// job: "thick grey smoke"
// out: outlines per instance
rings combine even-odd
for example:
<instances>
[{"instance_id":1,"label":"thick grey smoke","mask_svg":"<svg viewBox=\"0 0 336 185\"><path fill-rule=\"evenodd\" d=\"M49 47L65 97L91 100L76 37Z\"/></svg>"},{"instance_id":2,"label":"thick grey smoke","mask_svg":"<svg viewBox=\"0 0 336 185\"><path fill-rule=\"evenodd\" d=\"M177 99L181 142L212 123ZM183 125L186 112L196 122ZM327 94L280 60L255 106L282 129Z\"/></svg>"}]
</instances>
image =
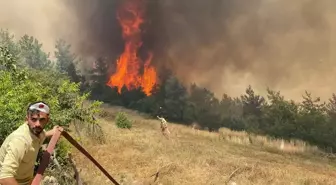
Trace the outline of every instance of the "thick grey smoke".
<instances>
[{"instance_id":1,"label":"thick grey smoke","mask_svg":"<svg viewBox=\"0 0 336 185\"><path fill-rule=\"evenodd\" d=\"M157 68L167 67L173 70L181 80L187 83L193 82L211 89L220 97L223 92L235 96L243 93L245 88L250 84L263 94L267 86L280 91L289 98L300 98L306 89L316 95L327 99L336 89L333 82L336 77L335 51L336 41L336 3L332 0L305 0L295 1L271 0L147 0L147 22L144 26L144 50L150 49L154 51L154 61ZM55 38L62 37L68 40L73 46L76 52L86 57L109 56L113 65L116 58L123 50L123 43L120 27L116 18L116 11L121 0L98 0L94 1L84 0L54 0L46 2L40 0L28 3L18 0L7 1L1 0L0 13L0 27L7 26L19 33L26 33L37 36L47 46L52 49Z\"/></svg>"},{"instance_id":2,"label":"thick grey smoke","mask_svg":"<svg viewBox=\"0 0 336 185\"><path fill-rule=\"evenodd\" d=\"M333 84L336 76L335 51L336 5L333 1L325 0L316 1L312 0L289 1L277 0L252 0L248 1L236 0L213 0L209 1L197 0L191 1L166 0L163 11L165 28L170 42L170 46L167 52L179 77L187 82L195 81L215 91L219 95L224 92L231 94L241 94L249 84L253 85L257 90L265 92L266 86L282 91L287 97L300 98L306 89L317 95L328 99L332 92L336 92L336 88Z\"/></svg>"},{"instance_id":3,"label":"thick grey smoke","mask_svg":"<svg viewBox=\"0 0 336 185\"><path fill-rule=\"evenodd\" d=\"M75 27L76 23L72 14L70 10L64 4L59 1L55 0L48 1L40 0L29 1L19 0L0 0L0 28L4 29L8 29L11 33L15 35L15 39L19 40L18 39L25 34L36 37L39 41L43 43L43 48L48 52L54 52L54 44L56 39L61 38L64 34L71 35L71 28Z\"/></svg>"}]
</instances>

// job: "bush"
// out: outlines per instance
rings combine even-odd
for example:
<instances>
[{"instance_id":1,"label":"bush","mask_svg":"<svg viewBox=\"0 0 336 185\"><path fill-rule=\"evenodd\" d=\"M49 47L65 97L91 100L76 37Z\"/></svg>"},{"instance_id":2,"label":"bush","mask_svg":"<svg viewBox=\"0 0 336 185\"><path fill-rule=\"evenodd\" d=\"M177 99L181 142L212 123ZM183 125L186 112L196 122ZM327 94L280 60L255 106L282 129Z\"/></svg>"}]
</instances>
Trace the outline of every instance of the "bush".
<instances>
[{"instance_id":1,"label":"bush","mask_svg":"<svg viewBox=\"0 0 336 185\"><path fill-rule=\"evenodd\" d=\"M0 31L0 113L1 117L0 122L0 146L8 135L20 126L24 122L26 114L26 109L29 103L39 100L45 101L51 107L51 122L47 125L46 130L50 129L55 125L59 125L69 131L71 123L75 120L80 120L80 122L90 128L98 124L97 120L93 118L95 114L99 114L101 102L97 101L87 102L90 93L81 94L80 89L80 84L72 82L69 76L62 74L58 71L44 65L45 60L45 56L42 52L38 52L27 55L19 55L20 51L22 53L22 48L14 42L11 43L17 46L15 50L7 44L2 43L3 35ZM57 143L55 150L57 151L57 158L62 168L61 170L53 167L51 164L44 174L50 174L61 180L61 184L68 184L63 182L65 180L70 181L74 178L70 175L69 177L65 174L71 174L72 169L66 154L71 150L71 146L67 141L61 140ZM29 65L22 61L29 61L33 62L40 61L36 59L41 59L40 64ZM41 150L36 162L36 171L42 153ZM49 139L46 139L45 144L49 143ZM36 49L41 46L36 44ZM93 135L99 132L95 132Z\"/></svg>"},{"instance_id":2,"label":"bush","mask_svg":"<svg viewBox=\"0 0 336 185\"><path fill-rule=\"evenodd\" d=\"M79 84L70 81L69 77L51 69L39 70L25 66L18 65L18 60L24 60L24 58L16 52L5 46L0 47L0 95L0 110L1 114L0 125L0 145L7 135L8 135L24 122L27 107L29 103L39 100L42 100L49 104L51 111L51 124L47 124L47 130L51 129L56 124L68 129L70 124L73 120L79 120L83 123L90 125L97 124L97 120L93 119L93 115L99 113L99 107L102 102L94 101L85 106L84 105L90 95L89 93L81 94ZM0 33L0 44L2 39Z\"/></svg>"},{"instance_id":3,"label":"bush","mask_svg":"<svg viewBox=\"0 0 336 185\"><path fill-rule=\"evenodd\" d=\"M115 117L115 122L118 128L126 128L130 129L132 127L132 123L131 121L126 114L127 113L122 112L118 112L116 118Z\"/></svg>"}]
</instances>

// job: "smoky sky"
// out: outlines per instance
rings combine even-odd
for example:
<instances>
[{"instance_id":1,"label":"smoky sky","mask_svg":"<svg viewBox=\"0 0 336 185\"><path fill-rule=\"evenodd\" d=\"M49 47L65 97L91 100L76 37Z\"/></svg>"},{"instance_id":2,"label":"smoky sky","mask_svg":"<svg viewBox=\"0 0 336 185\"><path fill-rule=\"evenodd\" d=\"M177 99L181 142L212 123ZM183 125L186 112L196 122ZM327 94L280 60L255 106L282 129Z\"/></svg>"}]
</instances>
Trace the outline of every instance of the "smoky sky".
<instances>
[{"instance_id":1,"label":"smoky sky","mask_svg":"<svg viewBox=\"0 0 336 185\"><path fill-rule=\"evenodd\" d=\"M194 82L210 89L219 97L224 93L235 96L242 94L247 86L252 85L259 93L264 93L267 87L281 91L287 97L297 99L307 90L325 99L330 97L336 90L334 83L336 76L335 49L336 13L336 3L332 0L304 0L296 1L272 0L142 0L146 9L146 23L142 26L143 34L143 46L140 52L149 50L154 52L153 63L161 75L166 68L173 71L181 81L187 84ZM48 46L52 46L51 38L63 37L72 44L74 51L84 57L91 58L102 56L108 57L112 67L123 50L124 44L121 34L121 29L116 16L116 12L123 0L98 0L94 1L84 0L53 0L51 5L57 6L59 11L53 15L31 17L28 22L26 17L14 17L18 23L26 21L25 27L15 26L20 33L29 30L31 34L40 35L42 42ZM35 2L37 10L53 12L50 6L41 6L44 2ZM48 27L49 33L43 29L38 29L42 18L46 20L50 19ZM4 3L19 7L19 3L13 5L16 0ZM9 10L6 14L14 19ZM43 21L44 25L49 21ZM61 17L56 19L56 15Z\"/></svg>"},{"instance_id":2,"label":"smoky sky","mask_svg":"<svg viewBox=\"0 0 336 185\"><path fill-rule=\"evenodd\" d=\"M265 90L267 86L277 90L283 90L292 96L300 97L306 89L320 96L328 96L336 89L332 86L335 75L333 58L334 40L335 10L332 1L321 1L307 0L297 1L263 0L241 1L237 0L227 1L188 1L166 1L164 15L166 32L170 42L170 46L167 51L175 70L180 78L188 82L195 81L213 90L218 94L225 92L233 94L240 93L250 84L260 91Z\"/></svg>"}]
</instances>

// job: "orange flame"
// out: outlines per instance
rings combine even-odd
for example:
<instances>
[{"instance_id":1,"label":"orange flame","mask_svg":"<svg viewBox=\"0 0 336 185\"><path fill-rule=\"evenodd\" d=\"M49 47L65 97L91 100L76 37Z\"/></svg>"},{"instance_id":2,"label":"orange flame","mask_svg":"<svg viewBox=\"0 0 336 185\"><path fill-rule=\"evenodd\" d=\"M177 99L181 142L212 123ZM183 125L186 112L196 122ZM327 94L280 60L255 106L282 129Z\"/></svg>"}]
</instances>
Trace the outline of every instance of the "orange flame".
<instances>
[{"instance_id":1,"label":"orange flame","mask_svg":"<svg viewBox=\"0 0 336 185\"><path fill-rule=\"evenodd\" d=\"M151 91L156 83L156 76L157 76L155 68L151 64L153 54L149 51L149 57L144 63L137 55L138 49L142 46L141 35L141 31L140 27L144 20L143 16L144 14L144 10L142 0L126 0L118 10L117 17L122 28L122 35L125 42L124 52L122 53L120 57L117 61L116 73L111 76L107 84L109 87L117 86L119 94L124 85L129 90L140 87L142 88L144 93L148 96L151 95ZM140 74L141 66L143 66L143 74Z\"/></svg>"}]
</instances>

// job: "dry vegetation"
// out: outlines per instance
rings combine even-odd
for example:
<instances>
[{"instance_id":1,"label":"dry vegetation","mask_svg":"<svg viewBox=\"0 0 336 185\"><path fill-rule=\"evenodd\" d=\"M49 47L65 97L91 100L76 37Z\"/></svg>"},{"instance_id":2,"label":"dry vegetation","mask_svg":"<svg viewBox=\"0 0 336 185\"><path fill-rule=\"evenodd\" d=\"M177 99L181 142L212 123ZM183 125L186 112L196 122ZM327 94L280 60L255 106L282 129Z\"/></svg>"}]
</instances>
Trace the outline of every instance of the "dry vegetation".
<instances>
[{"instance_id":1,"label":"dry vegetation","mask_svg":"<svg viewBox=\"0 0 336 185\"><path fill-rule=\"evenodd\" d=\"M212 185L235 184L239 185L258 184L305 184L336 184L336 162L330 157L325 156L314 147L308 146L303 142L298 141L284 142L280 140L272 140L265 137L250 135L244 132L235 132L222 128L219 133L211 133L206 131L194 130L190 127L174 124L169 124L172 135L170 140L166 139L160 132L160 124L158 120L147 119L134 112L120 108L106 108L105 118L100 120L103 129L107 137L105 144L101 145L91 140L82 139L82 144L110 173L120 183L126 185L136 184L189 185ZM93 164L75 149L73 149L74 158L80 171L81 178L89 185L112 184ZM131 130L117 128L113 121L113 114L121 110L126 111L134 122Z\"/></svg>"}]
</instances>

